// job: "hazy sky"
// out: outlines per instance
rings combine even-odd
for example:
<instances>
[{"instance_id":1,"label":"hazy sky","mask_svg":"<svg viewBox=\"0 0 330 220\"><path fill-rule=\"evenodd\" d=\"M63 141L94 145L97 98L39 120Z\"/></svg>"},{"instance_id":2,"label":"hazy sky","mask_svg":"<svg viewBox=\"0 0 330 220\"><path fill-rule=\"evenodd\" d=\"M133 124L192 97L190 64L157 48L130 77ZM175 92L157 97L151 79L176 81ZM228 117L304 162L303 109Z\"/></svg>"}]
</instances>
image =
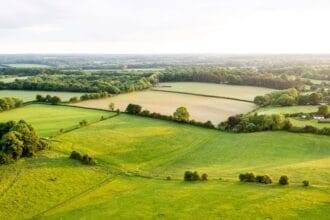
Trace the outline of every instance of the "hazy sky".
<instances>
[{"instance_id":1,"label":"hazy sky","mask_svg":"<svg viewBox=\"0 0 330 220\"><path fill-rule=\"evenodd\" d=\"M148 53L330 53L330 0L0 0L0 53Z\"/></svg>"}]
</instances>

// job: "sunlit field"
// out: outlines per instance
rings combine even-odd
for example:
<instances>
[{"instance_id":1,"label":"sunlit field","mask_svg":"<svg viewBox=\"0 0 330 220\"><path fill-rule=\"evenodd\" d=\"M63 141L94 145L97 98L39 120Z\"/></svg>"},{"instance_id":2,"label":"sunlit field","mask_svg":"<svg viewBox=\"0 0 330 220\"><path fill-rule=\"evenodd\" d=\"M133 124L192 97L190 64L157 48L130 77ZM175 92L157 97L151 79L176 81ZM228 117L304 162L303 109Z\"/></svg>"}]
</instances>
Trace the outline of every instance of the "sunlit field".
<instances>
[{"instance_id":1,"label":"sunlit field","mask_svg":"<svg viewBox=\"0 0 330 220\"><path fill-rule=\"evenodd\" d=\"M241 113L245 113L253 110L256 106L252 103L238 101L232 100L197 96L191 95L169 93L154 91L144 91L142 92L137 92L119 95L117 96L105 99L93 100L86 101L74 104L78 106L99 108L104 109L108 109L109 103L114 103L116 108L118 108L124 111L129 103L139 104L145 109L150 111L168 115L172 115L178 107L183 106L187 108L193 120L204 122L210 120L216 125L220 122L226 120L229 116Z\"/></svg>"}]
</instances>

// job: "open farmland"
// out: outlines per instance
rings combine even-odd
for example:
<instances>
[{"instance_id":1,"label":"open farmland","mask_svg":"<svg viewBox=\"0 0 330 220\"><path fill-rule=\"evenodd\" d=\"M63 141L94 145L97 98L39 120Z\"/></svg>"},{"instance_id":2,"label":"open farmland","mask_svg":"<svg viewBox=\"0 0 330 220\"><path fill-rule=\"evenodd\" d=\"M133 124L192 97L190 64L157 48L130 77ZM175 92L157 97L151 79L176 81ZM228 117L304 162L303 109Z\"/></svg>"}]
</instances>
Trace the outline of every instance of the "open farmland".
<instances>
[{"instance_id":1,"label":"open farmland","mask_svg":"<svg viewBox=\"0 0 330 220\"><path fill-rule=\"evenodd\" d=\"M257 112L259 114L282 114L301 113L308 113L317 112L319 106L290 106L286 107L267 107L258 109Z\"/></svg>"},{"instance_id":2,"label":"open farmland","mask_svg":"<svg viewBox=\"0 0 330 220\"><path fill-rule=\"evenodd\" d=\"M14 90L0 90L0 97L13 97L21 99L25 102L35 100L36 95L39 94L44 96L47 95L56 96L60 97L62 101L69 101L70 98L76 96L80 96L84 93L70 92L62 92L46 91L42 91Z\"/></svg>"},{"instance_id":3,"label":"open farmland","mask_svg":"<svg viewBox=\"0 0 330 220\"><path fill-rule=\"evenodd\" d=\"M23 159L14 164L0 166L0 219L24 219L28 218L45 219L110 219L114 218L127 219L143 218L148 219L160 218L171 219L211 218L238 219L281 219L284 213L286 218L327 219L330 208L330 141L328 137L309 134L298 134L283 132L263 132L247 134L232 134L159 120L121 114L116 117L103 121L57 136L50 149L39 153L33 158ZM237 177L239 173L250 171L260 174L269 174L275 182L284 174L289 176L291 183L287 186L240 183ZM93 155L98 162L98 166L86 166L68 158L72 150ZM209 181L192 183L181 181L184 170L194 170L209 173ZM303 179L309 179L313 185L307 188L300 186ZM29 111L28 106L20 109L22 115ZM91 114L99 114L100 111L83 109ZM62 107L62 112L69 111L76 108ZM48 116L48 126L56 126ZM172 180L165 180L166 176L171 176ZM15 119L14 114L6 119ZM46 112L50 110L41 108Z\"/></svg>"},{"instance_id":4,"label":"open farmland","mask_svg":"<svg viewBox=\"0 0 330 220\"><path fill-rule=\"evenodd\" d=\"M47 137L56 134L60 129L64 129L72 127L77 125L82 120L86 120L90 122L98 121L102 116L106 117L114 114L114 113L102 111L91 111L86 109L70 107L33 104L34 105L29 105L22 108L19 108L8 111L2 112L0 114L0 122L5 122L9 120L15 120L17 121L23 119L28 122L31 123L42 136Z\"/></svg>"},{"instance_id":5,"label":"open farmland","mask_svg":"<svg viewBox=\"0 0 330 220\"><path fill-rule=\"evenodd\" d=\"M17 79L24 79L29 78L27 76L15 77L7 76L9 77L4 77L0 78L0 82L8 83L13 82Z\"/></svg>"},{"instance_id":6,"label":"open farmland","mask_svg":"<svg viewBox=\"0 0 330 220\"><path fill-rule=\"evenodd\" d=\"M223 99L190 95L169 93L154 91L144 91L142 92L137 92L119 95L117 96L105 99L93 100L86 101L75 104L76 106L93 107L103 109L108 109L109 103L114 103L117 109L118 108L124 111L129 103L139 104L145 109L150 111L168 115L172 115L176 108L183 106L187 108L193 120L204 122L209 120L216 124L227 119L230 116L235 114L248 112L254 109L255 105L252 103Z\"/></svg>"},{"instance_id":7,"label":"open farmland","mask_svg":"<svg viewBox=\"0 0 330 220\"><path fill-rule=\"evenodd\" d=\"M271 92L276 90L265 88L260 87L244 86L240 86L221 84L206 83L186 82L176 82L172 83L161 83L153 89L158 90L176 92L182 92L186 93L206 95L224 97L245 100L249 101L253 101L255 96L264 95Z\"/></svg>"},{"instance_id":8,"label":"open farmland","mask_svg":"<svg viewBox=\"0 0 330 220\"><path fill-rule=\"evenodd\" d=\"M46 65L42 64L38 64L22 63L15 63L11 64L3 64L6 66L17 68L51 68L51 66Z\"/></svg>"}]
</instances>

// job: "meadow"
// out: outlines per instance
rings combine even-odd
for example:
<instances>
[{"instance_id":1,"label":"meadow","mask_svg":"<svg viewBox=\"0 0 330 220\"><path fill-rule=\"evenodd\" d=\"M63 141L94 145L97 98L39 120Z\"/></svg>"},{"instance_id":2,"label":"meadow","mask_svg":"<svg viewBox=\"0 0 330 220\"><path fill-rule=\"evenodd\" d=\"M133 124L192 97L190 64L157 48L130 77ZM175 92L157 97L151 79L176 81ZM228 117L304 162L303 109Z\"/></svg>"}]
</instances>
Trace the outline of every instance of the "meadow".
<instances>
[{"instance_id":1,"label":"meadow","mask_svg":"<svg viewBox=\"0 0 330 220\"><path fill-rule=\"evenodd\" d=\"M37 104L32 104L34 105L29 105L22 108L19 108L8 111L2 112L0 114L0 122L5 122L9 120L19 120L23 119L33 125L41 136L46 137L57 134L60 129L64 129L69 128L78 124L81 120L86 120L92 122L99 120L101 116L107 117L114 114L114 113L102 111L91 111L86 109L70 107L60 106L56 106Z\"/></svg>"},{"instance_id":2,"label":"meadow","mask_svg":"<svg viewBox=\"0 0 330 220\"><path fill-rule=\"evenodd\" d=\"M6 83L14 82L16 79L27 79L28 77L29 76L14 77L8 76L10 77L4 77L0 78L0 81Z\"/></svg>"},{"instance_id":3,"label":"meadow","mask_svg":"<svg viewBox=\"0 0 330 220\"><path fill-rule=\"evenodd\" d=\"M192 95L169 93L157 91L141 91L143 92L138 92L123 94L106 99L92 100L82 102L75 104L76 106L93 107L103 109L108 109L109 103L114 103L116 108L118 108L124 111L129 103L138 104L150 111L168 115L172 115L176 108L183 106L187 108L193 120L204 122L210 120L216 125L220 122L226 120L229 116L241 113L252 111L256 106L252 103L244 102L232 100L215 98L198 96Z\"/></svg>"},{"instance_id":4,"label":"meadow","mask_svg":"<svg viewBox=\"0 0 330 220\"><path fill-rule=\"evenodd\" d=\"M70 98L76 96L80 96L85 93L70 92L66 92L42 91L14 90L0 90L0 97L13 97L22 99L24 102L31 101L35 100L37 94L43 95L43 96L47 95L56 96L60 97L62 101L69 101Z\"/></svg>"},{"instance_id":5,"label":"meadow","mask_svg":"<svg viewBox=\"0 0 330 220\"><path fill-rule=\"evenodd\" d=\"M319 106L289 106L285 107L271 107L259 108L257 111L258 114L283 114L302 113L308 113L317 112Z\"/></svg>"},{"instance_id":6,"label":"meadow","mask_svg":"<svg viewBox=\"0 0 330 220\"><path fill-rule=\"evenodd\" d=\"M176 92L182 92L194 94L200 94L205 95L225 97L244 100L249 101L253 101L255 96L264 95L271 92L276 90L267 88L248 86L241 86L221 84L208 83L186 82L175 82L171 83L161 83L153 89L158 90Z\"/></svg>"},{"instance_id":7,"label":"meadow","mask_svg":"<svg viewBox=\"0 0 330 220\"><path fill-rule=\"evenodd\" d=\"M0 166L0 219L23 219L27 218L46 219L109 219L113 218L130 219L199 219L203 218L248 219L327 219L330 208L330 141L328 137L309 134L299 134L283 132L262 132L246 134L235 134L136 116L121 115L54 137L50 149L39 153L35 157L21 160L14 164ZM262 185L254 183L239 183L237 174L249 171L259 174L269 174L276 183L280 175L288 175L291 183L287 186L280 186L275 183L271 185ZM182 182L184 170L195 170L208 173L210 181L192 183ZM97 162L97 166L86 166L68 158L73 149L94 156ZM29 105L18 110L20 115L30 115L31 108L37 108L41 111L33 116L38 118L42 111L49 112L58 106ZM57 126L52 117L44 118L45 128L39 128L39 132L48 133L42 130L58 130ZM75 115L82 115L74 111L78 108L60 106L62 112L70 112ZM105 112L95 110L81 109L92 115L99 116ZM311 187L303 187L301 183L305 179L310 181ZM17 114L6 115L6 120L15 119ZM28 121L37 125L32 116ZM172 180L165 180L169 175ZM74 119L70 124L77 123Z\"/></svg>"}]
</instances>

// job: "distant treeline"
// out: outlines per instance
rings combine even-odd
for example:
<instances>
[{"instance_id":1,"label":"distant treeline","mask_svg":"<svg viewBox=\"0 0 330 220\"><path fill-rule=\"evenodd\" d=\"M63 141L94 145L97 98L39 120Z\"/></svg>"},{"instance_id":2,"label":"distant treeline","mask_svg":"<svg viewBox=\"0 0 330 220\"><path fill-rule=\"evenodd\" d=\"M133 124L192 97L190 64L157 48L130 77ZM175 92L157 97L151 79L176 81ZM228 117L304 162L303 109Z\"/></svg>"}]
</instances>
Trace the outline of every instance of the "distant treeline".
<instances>
[{"instance_id":1,"label":"distant treeline","mask_svg":"<svg viewBox=\"0 0 330 220\"><path fill-rule=\"evenodd\" d=\"M283 76L278 76L271 74L259 74L256 70L248 68L226 68L214 66L201 66L199 67L183 67L169 68L162 72L159 78L160 82L183 81L199 82L218 83L225 83L235 85L245 85L278 89L284 89L293 88L302 89L304 86L304 81L297 79L295 80L289 79Z\"/></svg>"}]
</instances>

